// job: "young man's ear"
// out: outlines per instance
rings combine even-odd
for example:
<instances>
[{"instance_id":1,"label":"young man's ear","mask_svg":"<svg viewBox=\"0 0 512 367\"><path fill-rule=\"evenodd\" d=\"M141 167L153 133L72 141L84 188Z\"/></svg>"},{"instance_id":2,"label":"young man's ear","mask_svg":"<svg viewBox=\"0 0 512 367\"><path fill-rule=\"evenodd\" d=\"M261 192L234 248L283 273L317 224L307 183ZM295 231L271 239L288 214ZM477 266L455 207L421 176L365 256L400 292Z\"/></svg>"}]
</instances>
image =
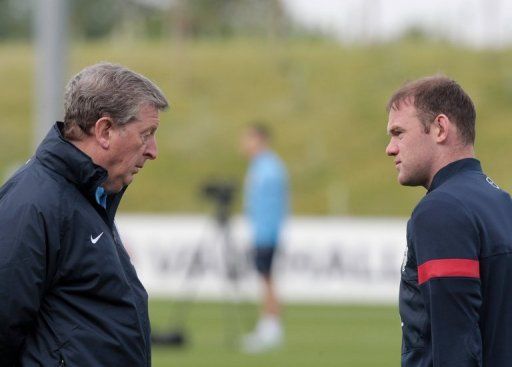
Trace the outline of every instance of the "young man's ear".
<instances>
[{"instance_id":1,"label":"young man's ear","mask_svg":"<svg viewBox=\"0 0 512 367\"><path fill-rule=\"evenodd\" d=\"M433 127L435 134L435 138L438 143L442 143L446 141L448 137L450 128L452 127L451 121L449 119L445 114L440 114L438 115L437 115L433 123Z\"/></svg>"},{"instance_id":2,"label":"young man's ear","mask_svg":"<svg viewBox=\"0 0 512 367\"><path fill-rule=\"evenodd\" d=\"M111 131L113 127L113 120L109 117L102 117L95 122L94 128L94 132L96 139L99 143L102 148L108 149L110 145Z\"/></svg>"}]
</instances>

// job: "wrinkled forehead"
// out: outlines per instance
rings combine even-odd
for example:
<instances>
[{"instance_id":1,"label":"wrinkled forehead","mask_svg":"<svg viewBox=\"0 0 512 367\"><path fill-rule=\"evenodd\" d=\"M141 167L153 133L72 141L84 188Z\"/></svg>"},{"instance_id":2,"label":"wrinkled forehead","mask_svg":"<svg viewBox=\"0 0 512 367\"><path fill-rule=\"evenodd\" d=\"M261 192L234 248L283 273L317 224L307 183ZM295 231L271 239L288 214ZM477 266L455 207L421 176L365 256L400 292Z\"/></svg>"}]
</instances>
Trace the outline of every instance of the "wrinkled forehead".
<instances>
[{"instance_id":1,"label":"wrinkled forehead","mask_svg":"<svg viewBox=\"0 0 512 367\"><path fill-rule=\"evenodd\" d=\"M160 112L154 105L148 104L140 107L138 112L136 116L136 120L147 123L151 124L155 124L157 125L159 124Z\"/></svg>"}]
</instances>

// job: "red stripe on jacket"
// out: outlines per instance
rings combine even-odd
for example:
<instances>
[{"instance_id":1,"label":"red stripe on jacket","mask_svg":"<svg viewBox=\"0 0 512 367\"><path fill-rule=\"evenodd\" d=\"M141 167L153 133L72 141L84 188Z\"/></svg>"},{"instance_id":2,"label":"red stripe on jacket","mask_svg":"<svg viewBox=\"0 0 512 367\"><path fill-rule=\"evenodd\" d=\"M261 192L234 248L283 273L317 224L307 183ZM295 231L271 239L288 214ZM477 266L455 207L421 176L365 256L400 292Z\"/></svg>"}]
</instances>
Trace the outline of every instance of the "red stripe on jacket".
<instances>
[{"instance_id":1,"label":"red stripe on jacket","mask_svg":"<svg viewBox=\"0 0 512 367\"><path fill-rule=\"evenodd\" d=\"M479 264L479 260L461 259L436 259L425 262L418 267L418 284L420 285L428 281L433 278L446 277L461 277L480 278Z\"/></svg>"}]
</instances>

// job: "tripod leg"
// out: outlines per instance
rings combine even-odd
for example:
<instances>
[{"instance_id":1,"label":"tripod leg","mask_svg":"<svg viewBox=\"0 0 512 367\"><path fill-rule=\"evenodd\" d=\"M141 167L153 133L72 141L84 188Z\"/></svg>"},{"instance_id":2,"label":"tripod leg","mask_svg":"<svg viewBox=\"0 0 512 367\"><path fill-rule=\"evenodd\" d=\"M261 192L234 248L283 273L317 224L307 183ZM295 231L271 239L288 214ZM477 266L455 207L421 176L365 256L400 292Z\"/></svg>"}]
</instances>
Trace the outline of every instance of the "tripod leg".
<instances>
[{"instance_id":1,"label":"tripod leg","mask_svg":"<svg viewBox=\"0 0 512 367\"><path fill-rule=\"evenodd\" d=\"M242 333L242 318L241 301L239 285L239 281L242 274L240 267L240 253L237 248L233 244L231 236L229 221L220 222L219 228L222 235L222 249L225 266L226 292L226 297L224 309L225 329L225 339L226 347L239 349L238 348Z\"/></svg>"},{"instance_id":2,"label":"tripod leg","mask_svg":"<svg viewBox=\"0 0 512 367\"><path fill-rule=\"evenodd\" d=\"M171 303L174 308L169 315L169 325L173 325L165 332L152 331L152 341L156 344L175 346L184 346L188 339L186 336L186 330L187 318L191 311L199 290L195 287L190 295L182 299L176 299ZM192 251L190 256L190 260L186 266L183 277L181 289L190 289L190 281L196 271L200 270L204 261L202 252L203 246L206 241L208 232L207 229L211 226L208 221L204 227L202 233ZM218 233L216 230L212 242L218 242Z\"/></svg>"}]
</instances>

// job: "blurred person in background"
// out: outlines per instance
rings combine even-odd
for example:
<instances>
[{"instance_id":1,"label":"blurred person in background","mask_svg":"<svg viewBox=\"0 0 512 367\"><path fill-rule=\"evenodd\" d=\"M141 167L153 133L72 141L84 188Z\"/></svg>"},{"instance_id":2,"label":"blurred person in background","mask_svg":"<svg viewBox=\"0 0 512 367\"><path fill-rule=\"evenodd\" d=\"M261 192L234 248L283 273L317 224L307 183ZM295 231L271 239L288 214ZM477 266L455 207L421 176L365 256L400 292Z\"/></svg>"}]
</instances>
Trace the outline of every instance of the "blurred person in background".
<instances>
[{"instance_id":1,"label":"blurred person in background","mask_svg":"<svg viewBox=\"0 0 512 367\"><path fill-rule=\"evenodd\" d=\"M423 186L428 192L415 208L407 225L407 245L402 267L399 305L402 324L402 367L470 367L482 366L503 367L511 365L510 335L512 328L512 281L512 201L508 193L502 190L483 172L479 161L475 159L474 149L476 113L472 100L456 82L444 76L437 75L407 83L392 96L387 107L389 117L387 129L391 139L385 153L393 158L398 174L398 183L408 186Z\"/></svg>"},{"instance_id":2,"label":"blurred person in background","mask_svg":"<svg viewBox=\"0 0 512 367\"><path fill-rule=\"evenodd\" d=\"M246 352L253 353L262 352L277 347L282 343L284 335L280 316L281 312L272 275L272 265L278 246L280 233L288 211L289 202L288 193L288 178L285 166L277 155L270 147L270 132L267 126L261 123L253 123L246 130L242 137L242 150L250 161L245 180L244 199L245 212L251 228L254 259L254 264L263 286L262 307L260 317L254 330L243 338L243 348Z\"/></svg>"},{"instance_id":3,"label":"blurred person in background","mask_svg":"<svg viewBox=\"0 0 512 367\"><path fill-rule=\"evenodd\" d=\"M157 157L155 135L159 122L159 112L167 108L168 103L159 88L146 78L119 65L101 63L83 69L70 80L66 88L64 105L65 115L63 122L56 122L33 156L0 190L0 366L151 366L151 357L147 294L137 275L114 224L114 217L124 191L147 161Z\"/></svg>"}]
</instances>

